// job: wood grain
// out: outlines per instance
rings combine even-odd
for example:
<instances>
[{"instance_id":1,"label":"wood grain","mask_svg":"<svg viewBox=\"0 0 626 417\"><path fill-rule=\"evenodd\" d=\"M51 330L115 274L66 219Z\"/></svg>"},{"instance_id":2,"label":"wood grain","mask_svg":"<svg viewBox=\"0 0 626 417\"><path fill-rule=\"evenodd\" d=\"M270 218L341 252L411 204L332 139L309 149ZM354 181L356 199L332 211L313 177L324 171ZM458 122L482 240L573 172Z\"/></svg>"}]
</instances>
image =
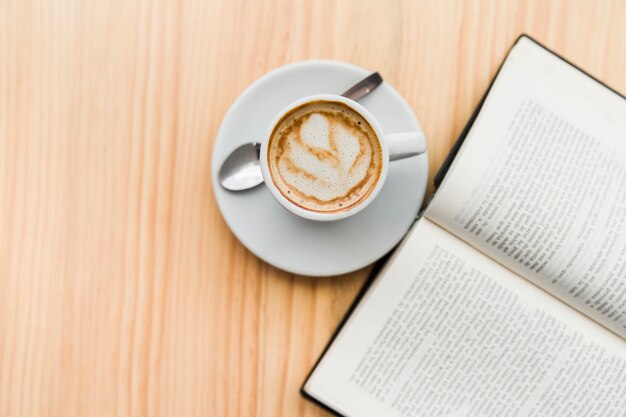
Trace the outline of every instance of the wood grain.
<instances>
[{"instance_id":1,"label":"wood grain","mask_svg":"<svg viewBox=\"0 0 626 417\"><path fill-rule=\"evenodd\" d=\"M443 160L514 39L525 31L622 92L626 92L626 1L331 1L159 0L149 1L7 0L0 3L0 416L321 416L327 413L300 398L298 388L368 273L367 269L332 279L301 278L274 269L253 256L229 232L214 201L210 177L210 157L217 128L229 105L246 86L270 69L302 59L323 58L343 60L379 71L404 95L421 120L429 141L431 176Z\"/></svg>"}]
</instances>

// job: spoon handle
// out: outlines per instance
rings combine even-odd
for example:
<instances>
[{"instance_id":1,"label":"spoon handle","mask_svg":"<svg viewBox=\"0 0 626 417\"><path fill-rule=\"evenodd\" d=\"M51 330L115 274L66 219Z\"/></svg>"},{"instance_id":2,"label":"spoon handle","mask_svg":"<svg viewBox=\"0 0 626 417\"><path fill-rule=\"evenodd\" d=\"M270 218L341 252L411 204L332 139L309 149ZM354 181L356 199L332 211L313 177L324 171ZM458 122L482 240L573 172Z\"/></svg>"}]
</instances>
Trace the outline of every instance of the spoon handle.
<instances>
[{"instance_id":1,"label":"spoon handle","mask_svg":"<svg viewBox=\"0 0 626 417\"><path fill-rule=\"evenodd\" d=\"M381 76L378 72L374 72L364 79L360 81L341 94L343 96L352 100L357 101L369 93L383 82L383 80Z\"/></svg>"}]
</instances>

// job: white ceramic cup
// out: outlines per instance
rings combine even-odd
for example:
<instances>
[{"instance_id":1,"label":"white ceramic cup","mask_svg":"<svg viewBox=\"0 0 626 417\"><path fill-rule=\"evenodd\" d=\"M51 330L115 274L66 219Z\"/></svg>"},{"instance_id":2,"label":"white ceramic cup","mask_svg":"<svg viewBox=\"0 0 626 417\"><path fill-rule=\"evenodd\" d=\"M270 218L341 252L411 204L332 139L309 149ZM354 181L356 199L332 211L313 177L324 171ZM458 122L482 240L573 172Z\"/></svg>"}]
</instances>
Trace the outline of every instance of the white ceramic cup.
<instances>
[{"instance_id":1,"label":"white ceramic cup","mask_svg":"<svg viewBox=\"0 0 626 417\"><path fill-rule=\"evenodd\" d=\"M293 102L281 110L271 122L263 139L260 151L260 163L264 182L273 196L281 205L294 214L307 219L319 221L329 221L342 219L354 215L367 207L376 197L380 191L386 179L390 162L396 160L418 155L425 152L426 148L425 138L422 132L415 131L389 134L385 134L377 121L370 112L357 102L339 95L327 94L318 94L305 97ZM363 117L373 129L382 149L382 168L378 180L369 196L358 204L344 211L327 213L308 210L293 203L282 195L274 183L269 170L268 157L268 144L275 127L283 118L290 111L307 103L321 101L339 102L349 107Z\"/></svg>"}]
</instances>

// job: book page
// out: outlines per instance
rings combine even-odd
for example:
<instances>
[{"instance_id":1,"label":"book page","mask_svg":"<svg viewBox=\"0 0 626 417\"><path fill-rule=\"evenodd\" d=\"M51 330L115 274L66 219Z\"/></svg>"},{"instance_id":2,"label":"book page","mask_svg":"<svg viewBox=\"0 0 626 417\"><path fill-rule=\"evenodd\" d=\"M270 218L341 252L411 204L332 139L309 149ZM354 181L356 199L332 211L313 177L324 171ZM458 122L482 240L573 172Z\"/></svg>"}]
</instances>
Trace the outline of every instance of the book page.
<instances>
[{"instance_id":1,"label":"book page","mask_svg":"<svg viewBox=\"0 0 626 417\"><path fill-rule=\"evenodd\" d=\"M426 212L427 217L502 264L558 297L626 339L626 101L528 40L523 38L513 49L496 80L480 113L450 171Z\"/></svg>"},{"instance_id":2,"label":"book page","mask_svg":"<svg viewBox=\"0 0 626 417\"><path fill-rule=\"evenodd\" d=\"M446 416L481 417L548 417L592 415L626 417L626 342L610 332L425 219L421 219L369 290L305 384L305 392L344 415L354 417L387 416L418 417Z\"/></svg>"}]
</instances>

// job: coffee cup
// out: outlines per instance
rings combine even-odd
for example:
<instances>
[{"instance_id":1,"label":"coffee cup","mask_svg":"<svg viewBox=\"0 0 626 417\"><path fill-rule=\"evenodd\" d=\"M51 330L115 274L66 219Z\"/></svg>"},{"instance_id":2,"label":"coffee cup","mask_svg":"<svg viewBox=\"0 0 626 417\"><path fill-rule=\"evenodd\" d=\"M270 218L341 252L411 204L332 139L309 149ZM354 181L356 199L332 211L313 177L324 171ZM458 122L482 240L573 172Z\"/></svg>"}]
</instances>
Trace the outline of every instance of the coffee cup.
<instances>
[{"instance_id":1,"label":"coffee cup","mask_svg":"<svg viewBox=\"0 0 626 417\"><path fill-rule=\"evenodd\" d=\"M260 161L264 181L272 195L284 208L303 218L318 221L332 221L349 217L365 209L377 196L383 186L387 176L389 165L392 161L425 153L426 146L424 135L419 131L385 134L375 117L359 103L345 97L331 94L318 94L299 99L288 105L279 112L270 124L261 144Z\"/></svg>"}]
</instances>

